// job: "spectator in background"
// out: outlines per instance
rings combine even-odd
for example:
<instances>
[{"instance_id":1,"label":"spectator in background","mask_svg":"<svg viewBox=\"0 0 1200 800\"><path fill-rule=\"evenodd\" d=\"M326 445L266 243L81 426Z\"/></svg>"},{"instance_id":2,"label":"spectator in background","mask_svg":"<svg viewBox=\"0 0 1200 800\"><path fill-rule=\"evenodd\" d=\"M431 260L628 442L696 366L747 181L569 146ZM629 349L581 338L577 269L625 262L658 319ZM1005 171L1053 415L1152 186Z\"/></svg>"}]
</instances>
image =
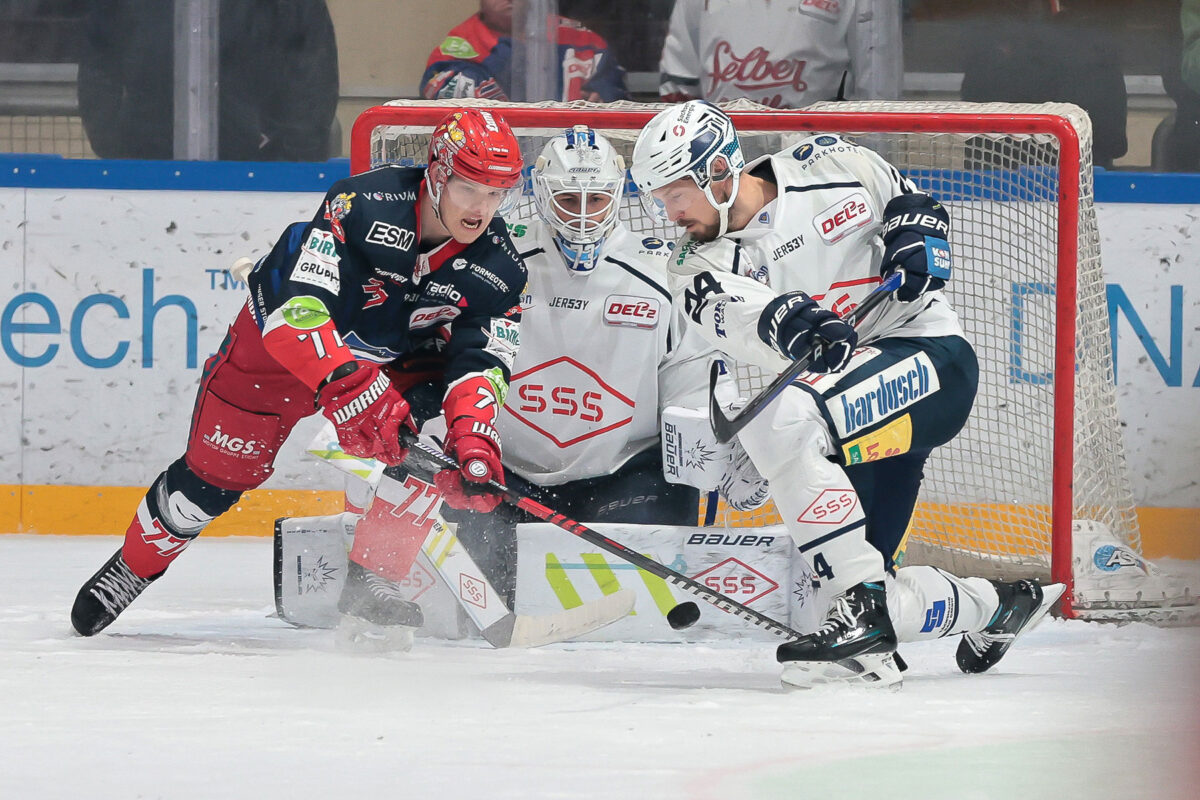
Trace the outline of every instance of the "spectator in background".
<instances>
[{"instance_id":1,"label":"spectator in background","mask_svg":"<svg viewBox=\"0 0 1200 800\"><path fill-rule=\"evenodd\" d=\"M334 27L324 0L222 0L219 15L219 88L218 157L223 160L280 161L322 161L330 157L331 128L338 100L338 65ZM174 3L157 0L94 0L87 19L78 82L80 113L95 154L107 158L171 159L174 153Z\"/></svg>"},{"instance_id":2,"label":"spectator in background","mask_svg":"<svg viewBox=\"0 0 1200 800\"><path fill-rule=\"evenodd\" d=\"M1080 10L1058 0L1042 0L1016 18L982 19L968 53L961 90L962 100L981 102L1069 102L1080 106L1089 114L1093 127L1093 164L1109 169L1126 151L1127 96L1117 40L1102 28L1095 11Z\"/></svg>"},{"instance_id":3,"label":"spectator in background","mask_svg":"<svg viewBox=\"0 0 1200 800\"><path fill-rule=\"evenodd\" d=\"M1162 72L1164 88L1176 103L1176 112L1161 124L1154 137L1153 167L1171 171L1194 172L1200 171L1200 0L1183 0L1181 7L1182 50L1178 54L1174 49L1170 50Z\"/></svg>"},{"instance_id":4,"label":"spectator in background","mask_svg":"<svg viewBox=\"0 0 1200 800\"><path fill-rule=\"evenodd\" d=\"M901 95L903 74L900 22L901 4L893 0L798 0L788 3L772 0L676 0L661 58L660 96L668 102L702 99L718 102L742 98L780 108L800 108L817 101L837 99L896 99Z\"/></svg>"},{"instance_id":5,"label":"spectator in background","mask_svg":"<svg viewBox=\"0 0 1200 800\"><path fill-rule=\"evenodd\" d=\"M479 97L505 101L512 96L513 24L513 0L480 0L480 11L451 30L441 44L432 51L421 79L421 94L428 99ZM628 98L624 70L620 67L604 39L575 20L556 16L558 53L562 68L558 78L558 101L585 100L595 102L607 102Z\"/></svg>"},{"instance_id":6,"label":"spectator in background","mask_svg":"<svg viewBox=\"0 0 1200 800\"><path fill-rule=\"evenodd\" d=\"M1183 46L1181 71L1183 81L1192 92L1200 93L1200 0L1182 0L1181 9L1181 25L1183 37Z\"/></svg>"}]
</instances>

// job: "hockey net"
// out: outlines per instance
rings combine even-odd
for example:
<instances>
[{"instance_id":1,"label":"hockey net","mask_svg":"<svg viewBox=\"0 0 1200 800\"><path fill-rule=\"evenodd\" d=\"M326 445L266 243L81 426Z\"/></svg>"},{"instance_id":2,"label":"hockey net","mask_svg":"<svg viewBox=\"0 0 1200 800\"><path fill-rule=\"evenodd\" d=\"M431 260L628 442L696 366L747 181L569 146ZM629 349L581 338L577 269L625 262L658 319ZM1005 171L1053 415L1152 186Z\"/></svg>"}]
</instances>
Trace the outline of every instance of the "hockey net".
<instances>
[{"instance_id":1,"label":"hockey net","mask_svg":"<svg viewBox=\"0 0 1200 800\"><path fill-rule=\"evenodd\" d=\"M1094 618L1156 618L1165 608L1195 601L1185 589L1179 598L1147 584L1131 587L1093 579L1095 547L1082 545L1088 538L1111 541L1118 552L1140 560L1141 546L1118 420L1105 292L1093 204L1090 120L1076 106L900 102L822 103L802 111L779 111L741 102L726 106L738 129L747 160L792 146L813 133L841 133L877 151L950 209L956 268L948 293L980 358L980 386L971 419L959 437L933 454L909 535L904 563L930 563L960 574L1005 579L1034 577L1068 584L1064 613ZM472 105L497 107L518 135L527 165L533 162L548 138L575 124L587 124L607 135L629 163L636 134L661 106L645 104L498 104L471 100ZM398 101L366 111L353 126L351 154L353 172L389 163L423 164L432 127L461 101ZM679 234L646 218L630 182L620 218L636 233L673 242ZM750 515L717 508L717 524L756 526L780 522L773 504ZM771 377L740 366L736 372L741 393L752 396ZM510 220L536 216L530 187Z\"/></svg>"}]
</instances>

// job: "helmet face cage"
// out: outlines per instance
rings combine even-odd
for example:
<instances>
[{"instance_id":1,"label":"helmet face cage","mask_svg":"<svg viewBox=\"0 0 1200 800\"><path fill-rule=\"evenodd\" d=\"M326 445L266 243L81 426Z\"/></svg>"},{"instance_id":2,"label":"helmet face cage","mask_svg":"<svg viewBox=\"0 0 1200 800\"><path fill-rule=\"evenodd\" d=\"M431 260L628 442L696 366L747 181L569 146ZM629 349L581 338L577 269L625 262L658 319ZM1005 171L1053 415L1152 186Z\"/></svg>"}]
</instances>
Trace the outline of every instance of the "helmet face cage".
<instances>
[{"instance_id":1,"label":"helmet face cage","mask_svg":"<svg viewBox=\"0 0 1200 800\"><path fill-rule=\"evenodd\" d=\"M745 164L737 134L731 119L716 106L706 101L695 100L663 110L649 122L639 136L635 146L631 172L645 209L652 218L669 223L664 206L653 196L652 191L689 176L704 193L707 200L719 213L721 220L719 236L725 233L728 223L728 211L736 197L741 172ZM734 180L728 200L718 201L712 192L712 183L731 176Z\"/></svg>"},{"instance_id":2,"label":"helmet face cage","mask_svg":"<svg viewBox=\"0 0 1200 800\"><path fill-rule=\"evenodd\" d=\"M542 151L531 173L535 201L539 214L553 228L560 250L573 271L589 271L594 268L601 244L616 226L626 178L624 161L605 138L585 125L578 125L551 140ZM588 197L598 194L609 198L603 212L588 213Z\"/></svg>"},{"instance_id":3,"label":"helmet face cage","mask_svg":"<svg viewBox=\"0 0 1200 800\"><path fill-rule=\"evenodd\" d=\"M440 218L440 202L444 188L452 175L481 185L508 190L497 213L513 206L520 193L523 163L517 139L503 118L490 111L475 109L464 109L450 114L436 127L430 140L426 182L433 207Z\"/></svg>"}]
</instances>

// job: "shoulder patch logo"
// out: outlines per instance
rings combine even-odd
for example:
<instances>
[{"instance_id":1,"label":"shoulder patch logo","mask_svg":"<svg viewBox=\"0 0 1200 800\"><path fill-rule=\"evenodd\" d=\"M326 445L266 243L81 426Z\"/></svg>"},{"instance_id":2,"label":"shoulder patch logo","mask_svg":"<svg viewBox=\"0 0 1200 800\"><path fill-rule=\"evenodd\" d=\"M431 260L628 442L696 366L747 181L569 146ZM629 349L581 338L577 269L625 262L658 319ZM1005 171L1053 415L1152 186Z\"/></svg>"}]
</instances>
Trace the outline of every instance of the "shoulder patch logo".
<instances>
[{"instance_id":1,"label":"shoulder patch logo","mask_svg":"<svg viewBox=\"0 0 1200 800\"><path fill-rule=\"evenodd\" d=\"M468 40L461 37L453 36L449 36L439 45L439 50L444 54L453 58L467 60L476 58L479 54Z\"/></svg>"}]
</instances>

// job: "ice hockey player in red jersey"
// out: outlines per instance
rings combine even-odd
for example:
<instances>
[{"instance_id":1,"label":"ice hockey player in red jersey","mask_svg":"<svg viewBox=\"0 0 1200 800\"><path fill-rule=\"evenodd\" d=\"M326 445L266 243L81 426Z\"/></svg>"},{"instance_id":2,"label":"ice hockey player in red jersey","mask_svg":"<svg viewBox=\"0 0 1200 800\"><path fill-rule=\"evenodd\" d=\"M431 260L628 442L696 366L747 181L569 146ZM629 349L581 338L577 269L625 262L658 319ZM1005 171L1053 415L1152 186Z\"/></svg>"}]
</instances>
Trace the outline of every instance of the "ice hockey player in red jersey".
<instances>
[{"instance_id":1,"label":"ice hockey player in red jersey","mask_svg":"<svg viewBox=\"0 0 1200 800\"><path fill-rule=\"evenodd\" d=\"M483 488L489 479L503 480L495 418L504 397L519 335L520 297L528 275L497 212L520 182L523 163L516 138L499 114L471 109L451 112L432 133L427 168L387 166L334 183L311 222L291 225L247 277L250 296L217 352L204 365L185 453L156 478L134 514L121 548L81 587L71 613L73 627L87 637L105 629L216 518L271 475L278 450L298 420L320 412L332 421L344 451L398 465L406 455L398 434L441 412L449 428L444 449L464 465L463 472L442 472L436 480L447 503L482 509L493 508L500 498ZM373 572L357 540L339 607L345 617L371 621L377 615L409 629L421 625L420 608L399 598L392 583ZM444 356L443 372L417 378L391 367L437 340Z\"/></svg>"}]
</instances>

